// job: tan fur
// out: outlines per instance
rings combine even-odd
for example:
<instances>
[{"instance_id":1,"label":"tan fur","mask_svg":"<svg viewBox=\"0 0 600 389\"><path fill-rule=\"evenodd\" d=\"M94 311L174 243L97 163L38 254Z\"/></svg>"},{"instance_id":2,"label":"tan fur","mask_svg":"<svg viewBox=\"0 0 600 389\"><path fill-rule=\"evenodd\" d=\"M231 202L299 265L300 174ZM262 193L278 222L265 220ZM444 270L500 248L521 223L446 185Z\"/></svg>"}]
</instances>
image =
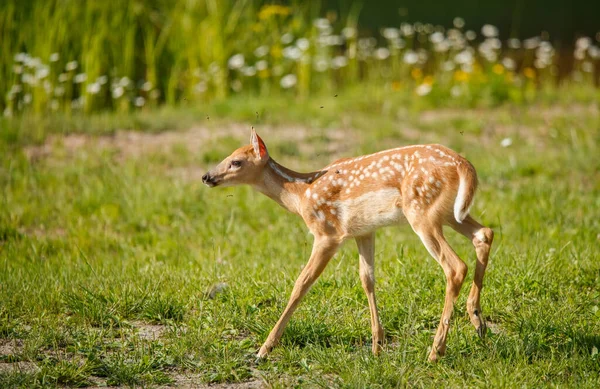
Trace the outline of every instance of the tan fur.
<instances>
[{"instance_id":1,"label":"tan fur","mask_svg":"<svg viewBox=\"0 0 600 389\"><path fill-rule=\"evenodd\" d=\"M373 352L378 353L383 339L383 330L379 321L374 290L374 231L379 228L408 222L421 239L428 251L442 266L447 279L446 298L440 323L429 358L434 360L445 352L447 332L453 307L467 272L467 267L448 244L443 235L442 226L447 224L473 241L478 258L474 281L467 306L471 321L481 335L485 329L480 306L480 291L493 237L492 230L479 224L468 215L477 186L476 170L468 161L455 152L441 145L416 145L387 150L364 156L338 160L318 171L304 174L295 172L280 165L271 159L263 142L252 130L251 145L238 149L202 178L210 186L248 184L277 202L286 209L301 216L315 238L311 256L296 282L288 305L259 352L260 357L265 356L278 342L295 308L343 242L352 237L358 243L360 258L360 277L369 302L373 335ZM241 167L232 166L233 161L240 161ZM462 181L463 193L458 193Z\"/></svg>"}]
</instances>

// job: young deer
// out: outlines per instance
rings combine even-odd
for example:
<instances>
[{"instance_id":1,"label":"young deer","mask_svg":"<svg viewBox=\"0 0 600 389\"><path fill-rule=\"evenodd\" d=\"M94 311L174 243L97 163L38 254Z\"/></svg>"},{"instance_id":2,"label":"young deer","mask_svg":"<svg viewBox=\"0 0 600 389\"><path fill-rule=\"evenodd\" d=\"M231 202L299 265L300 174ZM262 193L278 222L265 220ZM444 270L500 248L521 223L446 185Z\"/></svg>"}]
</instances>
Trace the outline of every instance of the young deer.
<instances>
[{"instance_id":1,"label":"young deer","mask_svg":"<svg viewBox=\"0 0 600 389\"><path fill-rule=\"evenodd\" d=\"M288 210L301 216L314 237L311 256L296 282L286 308L258 353L258 357L265 357L278 342L294 310L343 242L353 237L358 245L360 278L369 303L374 354L379 354L384 337L384 332L379 319L374 289L374 254L375 232L378 228L408 222L420 238L430 254L442 267L446 277L446 296L442 314L429 358L434 361L445 353L447 335L453 307L467 273L467 267L444 238L442 225L448 225L471 240L476 249L477 261L474 279L467 302L468 314L479 335L483 338L486 327L481 311L480 300L483 279L493 238L493 231L474 220L469 214L477 185L476 171L469 161L442 145L418 145L401 147L355 158L341 159L314 173L297 173L280 165L271 158L263 141L252 128L251 145L239 148L217 166L202 177L203 182L210 187L247 184L274 200Z\"/></svg>"}]
</instances>

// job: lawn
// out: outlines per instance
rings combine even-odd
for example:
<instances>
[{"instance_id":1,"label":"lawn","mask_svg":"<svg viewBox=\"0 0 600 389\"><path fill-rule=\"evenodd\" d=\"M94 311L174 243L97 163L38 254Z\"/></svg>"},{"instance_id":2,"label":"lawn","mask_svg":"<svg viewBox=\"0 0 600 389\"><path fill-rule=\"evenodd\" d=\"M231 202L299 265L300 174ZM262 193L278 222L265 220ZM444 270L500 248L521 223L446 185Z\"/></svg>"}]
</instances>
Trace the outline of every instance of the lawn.
<instances>
[{"instance_id":1,"label":"lawn","mask_svg":"<svg viewBox=\"0 0 600 389\"><path fill-rule=\"evenodd\" d=\"M342 94L300 104L283 99L270 101L241 96L201 108L162 109L123 116L103 114L85 117L31 117L1 121L0 151L0 387L39 387L105 385L139 386L237 384L228 387L574 387L600 387L600 116L597 103L561 103L474 109L411 110L387 101L350 99ZM312 237L299 219L249 188L207 189L199 179L206 169L249 140L250 126L254 124L277 161L298 171L314 171L334 159L414 143L442 143L465 155L478 169L480 185L472 215L494 229L496 235L484 284L482 307L488 323L487 338L480 340L468 319L465 304L476 256L469 242L451 231L449 241L469 267L469 275L456 306L448 341L447 356L434 365L426 360L442 309L445 284L443 272L408 226L379 230L376 246L376 291L387 339L383 352L378 358L371 355L368 305L358 277L358 254L354 243L349 241L333 260L295 313L279 345L266 361L256 361L255 354L285 306L295 280L310 253Z\"/></svg>"}]
</instances>

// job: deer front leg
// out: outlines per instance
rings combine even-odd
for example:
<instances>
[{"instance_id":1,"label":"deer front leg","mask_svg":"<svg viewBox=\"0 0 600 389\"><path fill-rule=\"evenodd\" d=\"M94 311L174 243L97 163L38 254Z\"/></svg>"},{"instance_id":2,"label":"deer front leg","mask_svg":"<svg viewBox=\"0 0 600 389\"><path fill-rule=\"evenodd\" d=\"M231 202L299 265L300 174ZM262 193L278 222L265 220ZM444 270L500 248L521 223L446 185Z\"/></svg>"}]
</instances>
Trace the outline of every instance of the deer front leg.
<instances>
[{"instance_id":1,"label":"deer front leg","mask_svg":"<svg viewBox=\"0 0 600 389\"><path fill-rule=\"evenodd\" d=\"M375 238L374 233L366 236L358 237L356 239L359 252L359 270L361 282L368 300L371 318L372 340L372 352L376 355L380 353L384 337L384 331L379 318L374 288L375 283L374 270L374 248Z\"/></svg>"},{"instance_id":2,"label":"deer front leg","mask_svg":"<svg viewBox=\"0 0 600 389\"><path fill-rule=\"evenodd\" d=\"M268 336L266 340L260 349L257 356L261 358L266 356L278 342L281 337L286 326L299 303L322 272L339 247L341 241L328 237L316 237L313 246L311 256L307 264L302 271L295 284L289 301L285 309L280 318Z\"/></svg>"}]
</instances>

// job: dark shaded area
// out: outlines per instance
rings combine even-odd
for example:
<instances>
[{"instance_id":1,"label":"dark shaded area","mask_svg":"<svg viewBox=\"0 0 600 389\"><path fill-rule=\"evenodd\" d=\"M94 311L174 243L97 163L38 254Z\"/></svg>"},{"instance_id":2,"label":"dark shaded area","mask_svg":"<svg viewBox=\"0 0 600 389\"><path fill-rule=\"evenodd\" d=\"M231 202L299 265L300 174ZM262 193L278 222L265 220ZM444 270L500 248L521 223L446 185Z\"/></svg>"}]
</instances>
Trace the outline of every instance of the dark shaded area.
<instances>
[{"instance_id":1,"label":"dark shaded area","mask_svg":"<svg viewBox=\"0 0 600 389\"><path fill-rule=\"evenodd\" d=\"M451 27L454 17L461 16L466 22L465 29L472 29L479 32L483 24L490 23L500 28L500 37L504 39L511 37L526 38L547 32L551 41L569 45L578 37L584 35L593 36L600 31L600 1L569 0L509 0L505 1L461 0L450 1L436 0L422 0L417 2L406 0L384 0L370 1L364 0L359 19L359 25L366 29L376 29L382 26L396 26L403 22L420 22ZM351 2L340 0L325 0L324 9L337 9L344 15L351 9Z\"/></svg>"}]
</instances>

